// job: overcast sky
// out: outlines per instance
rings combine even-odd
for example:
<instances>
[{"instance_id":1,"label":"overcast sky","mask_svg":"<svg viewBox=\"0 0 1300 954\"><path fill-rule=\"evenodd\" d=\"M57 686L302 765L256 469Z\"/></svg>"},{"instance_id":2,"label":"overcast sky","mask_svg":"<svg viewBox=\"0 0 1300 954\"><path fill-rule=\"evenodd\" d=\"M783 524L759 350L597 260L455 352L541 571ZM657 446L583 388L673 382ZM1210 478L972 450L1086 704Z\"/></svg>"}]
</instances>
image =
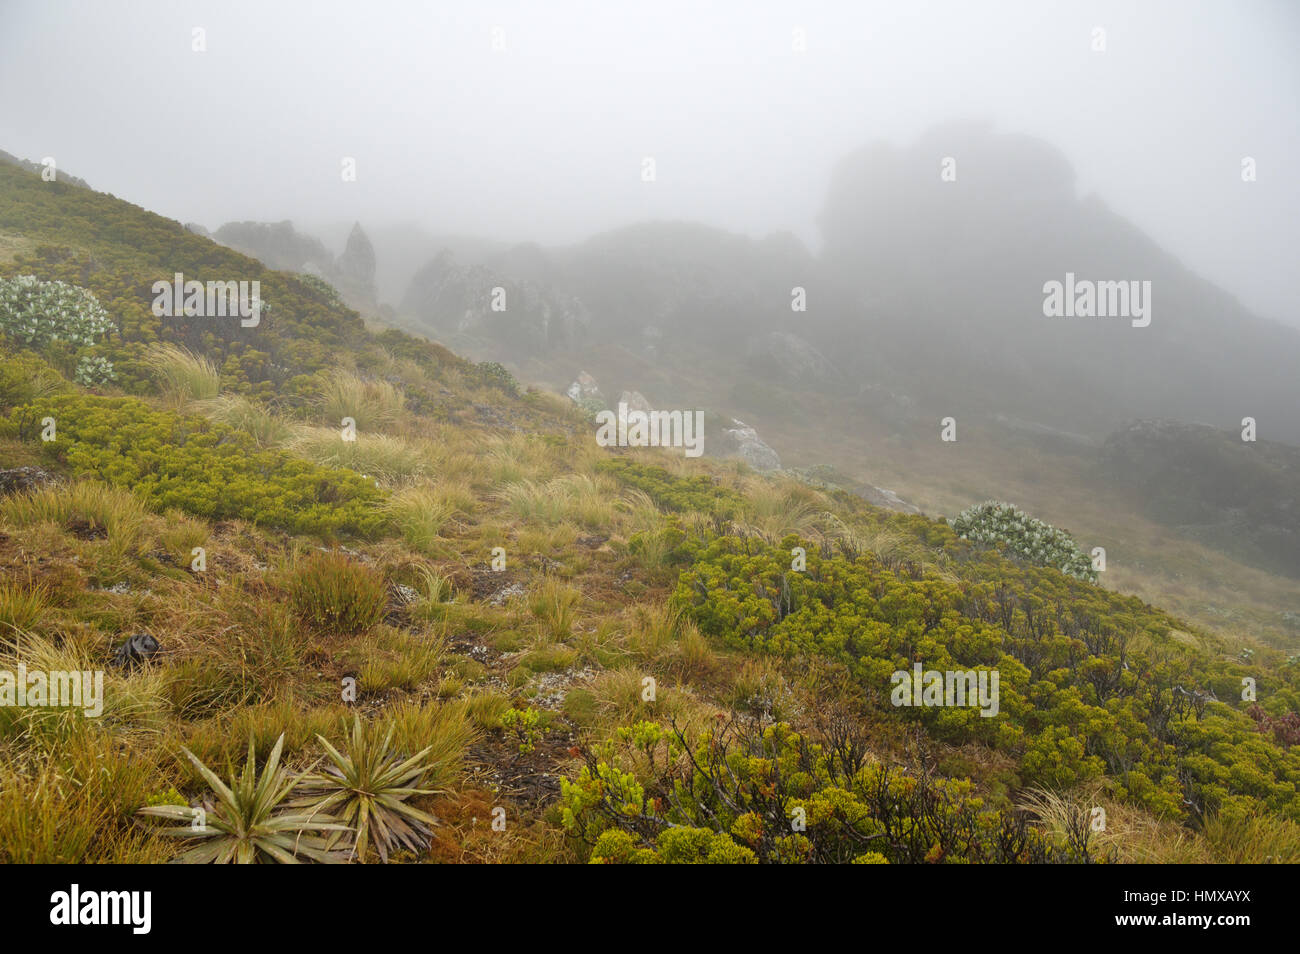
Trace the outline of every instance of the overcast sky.
<instances>
[{"instance_id":1,"label":"overcast sky","mask_svg":"<svg viewBox=\"0 0 1300 954\"><path fill-rule=\"evenodd\" d=\"M641 219L691 219L755 235L788 228L817 248L816 220L834 161L873 138L905 145L929 125L951 119L988 119L1003 131L1037 134L1060 148L1076 168L1080 192L1095 192L1187 263L1266 316L1300 326L1293 281L1300 258L1300 3L1283 0L1215 2L772 2L563 2L316 0L311 3L0 0L0 149L35 160L48 156L97 187L174 218L214 227L230 219L420 223L431 230L557 244ZM1257 160L1258 182L1241 182L1243 156ZM342 182L342 157L356 159L357 182ZM655 158L657 182L641 182L641 162ZM1106 52L1091 50L1094 27L1105 29ZM205 29L206 53L192 50L195 27ZM806 37L806 53L794 51L796 29Z\"/></svg>"}]
</instances>

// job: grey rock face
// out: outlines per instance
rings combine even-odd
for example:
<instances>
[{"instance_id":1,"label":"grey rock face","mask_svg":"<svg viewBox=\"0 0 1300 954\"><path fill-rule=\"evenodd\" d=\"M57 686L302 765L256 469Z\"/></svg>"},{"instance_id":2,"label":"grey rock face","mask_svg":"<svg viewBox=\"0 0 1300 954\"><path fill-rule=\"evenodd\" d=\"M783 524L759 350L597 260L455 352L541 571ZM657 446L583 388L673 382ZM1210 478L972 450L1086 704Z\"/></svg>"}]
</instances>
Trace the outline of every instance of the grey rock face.
<instances>
[{"instance_id":1,"label":"grey rock face","mask_svg":"<svg viewBox=\"0 0 1300 954\"><path fill-rule=\"evenodd\" d=\"M783 382L822 389L831 388L843 384L843 375L833 362L803 338L788 332L773 331L753 339L746 351L746 361L753 371Z\"/></svg>"},{"instance_id":2,"label":"grey rock face","mask_svg":"<svg viewBox=\"0 0 1300 954\"><path fill-rule=\"evenodd\" d=\"M566 394L576 403L580 404L593 400L597 401L604 400L595 379L585 371L580 371L575 379L566 390Z\"/></svg>"},{"instance_id":3,"label":"grey rock face","mask_svg":"<svg viewBox=\"0 0 1300 954\"><path fill-rule=\"evenodd\" d=\"M399 310L435 330L493 340L503 357L516 358L547 352L573 341L587 326L587 313L580 300L553 286L528 279L506 278L500 271L484 265L462 267L446 249L416 273Z\"/></svg>"},{"instance_id":4,"label":"grey rock face","mask_svg":"<svg viewBox=\"0 0 1300 954\"><path fill-rule=\"evenodd\" d=\"M346 297L368 303L376 301L376 288L375 281L376 259L373 245L358 222L357 222L350 233L343 253L336 262L335 269L339 289Z\"/></svg>"},{"instance_id":5,"label":"grey rock face","mask_svg":"<svg viewBox=\"0 0 1300 954\"><path fill-rule=\"evenodd\" d=\"M760 439L755 429L741 421L732 419L733 427L723 429L723 437L730 442L731 446L725 449L724 456L739 456L757 471L780 470L781 462L777 452Z\"/></svg>"},{"instance_id":6,"label":"grey rock face","mask_svg":"<svg viewBox=\"0 0 1300 954\"><path fill-rule=\"evenodd\" d=\"M647 399L638 391L630 391L624 390L620 395L618 404L625 405L628 411L640 411L649 414L653 409Z\"/></svg>"},{"instance_id":7,"label":"grey rock face","mask_svg":"<svg viewBox=\"0 0 1300 954\"><path fill-rule=\"evenodd\" d=\"M0 470L0 496L36 490L57 482L57 477L53 474L40 468L28 466L9 469Z\"/></svg>"}]
</instances>

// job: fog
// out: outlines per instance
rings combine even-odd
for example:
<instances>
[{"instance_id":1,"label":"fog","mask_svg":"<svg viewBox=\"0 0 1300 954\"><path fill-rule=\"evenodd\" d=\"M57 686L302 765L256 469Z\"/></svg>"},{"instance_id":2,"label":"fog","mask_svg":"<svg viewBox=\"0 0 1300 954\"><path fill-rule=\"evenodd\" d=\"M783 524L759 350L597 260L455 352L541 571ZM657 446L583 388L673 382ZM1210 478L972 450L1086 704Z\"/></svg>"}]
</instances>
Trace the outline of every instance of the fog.
<instances>
[{"instance_id":1,"label":"fog","mask_svg":"<svg viewBox=\"0 0 1300 954\"><path fill-rule=\"evenodd\" d=\"M958 119L990 120L999 131L1042 137L1074 166L1079 194L1094 193L1188 265L1264 316L1300 326L1289 278L1300 253L1299 7L1289 2L1001 3L726 3L495 3L5 2L0 7L0 148L26 159L56 158L60 169L159 213L214 228L229 220L293 220L306 228L357 219L369 228L408 221L432 231L555 245L636 221L685 218L755 236L789 229L816 251L821 239L816 222L837 160L876 139L904 149L933 124ZM1243 183L1240 164L1247 155L1257 162L1258 182ZM356 159L356 182L342 181L343 157ZM655 182L641 180L644 158L655 159ZM1105 30L1105 52L1092 49L1097 27ZM194 28L202 28L206 51L194 51Z\"/></svg>"}]
</instances>

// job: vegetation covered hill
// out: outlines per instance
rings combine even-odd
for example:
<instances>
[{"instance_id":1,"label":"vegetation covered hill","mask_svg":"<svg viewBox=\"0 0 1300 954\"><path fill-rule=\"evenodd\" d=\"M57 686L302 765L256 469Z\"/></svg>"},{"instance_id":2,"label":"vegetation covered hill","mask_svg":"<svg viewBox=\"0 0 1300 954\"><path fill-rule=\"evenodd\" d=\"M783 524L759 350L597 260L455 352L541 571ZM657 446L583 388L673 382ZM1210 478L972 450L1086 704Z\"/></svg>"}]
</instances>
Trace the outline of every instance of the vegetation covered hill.
<instances>
[{"instance_id":1,"label":"vegetation covered hill","mask_svg":"<svg viewBox=\"0 0 1300 954\"><path fill-rule=\"evenodd\" d=\"M324 861L885 862L1300 861L1299 665L1277 649L1243 652L1159 609L1061 571L1031 537L958 532L943 521L882 511L843 491L664 451L599 448L582 414L559 397L521 387L499 366L470 364L437 345L391 330L375 333L322 282L280 273L125 202L0 165L0 274L17 304L0 316L0 671L106 671L102 713L34 705L0 705L0 860L17 861ZM179 272L198 281L260 281L262 321L154 315L152 285ZM996 715L954 705L900 705L894 678L916 667L999 676ZM28 334L35 300L66 310ZM93 301L115 327L95 333Z\"/></svg>"}]
</instances>

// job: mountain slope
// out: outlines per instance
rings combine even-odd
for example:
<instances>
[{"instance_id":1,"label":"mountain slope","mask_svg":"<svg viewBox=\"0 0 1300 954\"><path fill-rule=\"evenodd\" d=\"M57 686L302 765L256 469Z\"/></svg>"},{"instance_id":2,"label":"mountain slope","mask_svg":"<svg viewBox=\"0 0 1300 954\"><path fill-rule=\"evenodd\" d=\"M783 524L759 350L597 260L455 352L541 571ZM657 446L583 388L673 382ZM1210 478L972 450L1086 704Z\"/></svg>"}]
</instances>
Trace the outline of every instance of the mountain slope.
<instances>
[{"instance_id":1,"label":"mountain slope","mask_svg":"<svg viewBox=\"0 0 1300 954\"><path fill-rule=\"evenodd\" d=\"M325 284L278 272L125 202L0 168L0 233L22 240L0 274L74 283L95 293L119 329L105 340L32 343L7 332L0 355L0 470L23 469L0 500L0 622L0 670L106 670L103 713L0 705L0 858L6 861L162 861L177 851L139 809L186 817L212 787L182 748L221 775L251 749L260 769L274 750L296 775L327 754L316 734L350 751L377 729L405 756L425 750L424 795L402 794L427 817L409 845L392 845L389 861L958 862L1297 860L1300 763L1290 732L1300 700L1300 670L1274 649L1245 655L1154 607L1039 564L1030 540L974 545L941 521L874 508L852 493L661 450L599 447L582 415L555 397L521 389L501 367L472 365L439 347L392 331L375 334ZM261 280L268 309L261 323L153 315L151 280L180 271L205 280ZM895 677L914 668L1001 675L999 696L983 705L900 705ZM87 389L68 380L83 349L112 358L118 381ZM1102 835L1076 823L1100 805L1111 821ZM1240 696L1244 677L1259 686L1258 708Z\"/></svg>"}]
</instances>

